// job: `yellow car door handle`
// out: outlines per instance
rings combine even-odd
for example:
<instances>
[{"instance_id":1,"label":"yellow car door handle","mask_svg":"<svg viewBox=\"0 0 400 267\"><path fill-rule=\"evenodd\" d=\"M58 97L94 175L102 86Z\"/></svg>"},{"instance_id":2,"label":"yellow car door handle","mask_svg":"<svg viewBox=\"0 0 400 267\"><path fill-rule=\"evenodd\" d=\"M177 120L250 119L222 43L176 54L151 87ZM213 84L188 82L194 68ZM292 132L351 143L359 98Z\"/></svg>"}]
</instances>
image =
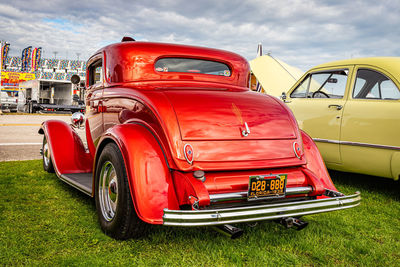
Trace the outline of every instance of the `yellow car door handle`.
<instances>
[{"instance_id":1,"label":"yellow car door handle","mask_svg":"<svg viewBox=\"0 0 400 267\"><path fill-rule=\"evenodd\" d=\"M340 110L344 107L342 105L332 104L328 106L329 107L327 108L336 107L337 110Z\"/></svg>"}]
</instances>

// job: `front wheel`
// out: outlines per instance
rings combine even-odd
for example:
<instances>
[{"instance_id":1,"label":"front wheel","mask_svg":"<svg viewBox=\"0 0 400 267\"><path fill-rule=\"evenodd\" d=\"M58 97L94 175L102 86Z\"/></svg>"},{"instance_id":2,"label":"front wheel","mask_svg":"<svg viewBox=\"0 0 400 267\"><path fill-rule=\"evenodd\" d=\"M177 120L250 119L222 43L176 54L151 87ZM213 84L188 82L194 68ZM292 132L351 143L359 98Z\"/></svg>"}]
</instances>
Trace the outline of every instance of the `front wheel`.
<instances>
[{"instance_id":1,"label":"front wheel","mask_svg":"<svg viewBox=\"0 0 400 267\"><path fill-rule=\"evenodd\" d=\"M45 171L46 171L49 173L54 173L54 169L51 157L50 147L49 146L45 134L43 138L42 151L43 167Z\"/></svg>"},{"instance_id":2,"label":"front wheel","mask_svg":"<svg viewBox=\"0 0 400 267\"><path fill-rule=\"evenodd\" d=\"M146 225L137 215L134 208L131 196L126 172L122 155L117 145L113 143L109 143L104 148L100 155L96 169L95 192L95 198L97 213L102 230L108 235L116 239L125 239L142 236L145 232Z\"/></svg>"}]
</instances>

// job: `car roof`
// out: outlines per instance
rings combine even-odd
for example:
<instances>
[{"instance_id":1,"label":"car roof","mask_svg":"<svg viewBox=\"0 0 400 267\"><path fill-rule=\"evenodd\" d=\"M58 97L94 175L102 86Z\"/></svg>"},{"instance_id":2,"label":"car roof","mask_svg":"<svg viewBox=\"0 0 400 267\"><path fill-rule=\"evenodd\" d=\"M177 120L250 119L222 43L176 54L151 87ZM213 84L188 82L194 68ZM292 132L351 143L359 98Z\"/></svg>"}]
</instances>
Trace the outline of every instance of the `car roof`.
<instances>
[{"instance_id":1,"label":"car roof","mask_svg":"<svg viewBox=\"0 0 400 267\"><path fill-rule=\"evenodd\" d=\"M388 71L394 75L399 76L400 74L400 57L368 57L364 58L355 58L335 61L322 64L316 66L309 70L312 70L322 68L333 67L345 65L368 65L380 68L385 70Z\"/></svg>"}]
</instances>

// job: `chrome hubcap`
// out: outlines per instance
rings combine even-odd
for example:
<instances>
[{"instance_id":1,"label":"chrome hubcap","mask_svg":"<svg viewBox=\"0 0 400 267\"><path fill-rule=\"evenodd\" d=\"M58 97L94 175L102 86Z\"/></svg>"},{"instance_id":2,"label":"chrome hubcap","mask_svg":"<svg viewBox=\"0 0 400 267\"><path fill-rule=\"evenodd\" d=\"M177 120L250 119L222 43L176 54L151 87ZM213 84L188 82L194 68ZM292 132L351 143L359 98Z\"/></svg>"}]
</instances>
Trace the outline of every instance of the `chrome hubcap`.
<instances>
[{"instance_id":1,"label":"chrome hubcap","mask_svg":"<svg viewBox=\"0 0 400 267\"><path fill-rule=\"evenodd\" d=\"M48 166L50 162L50 153L47 141L46 139L45 142L43 146L43 160L45 165Z\"/></svg>"},{"instance_id":2,"label":"chrome hubcap","mask_svg":"<svg viewBox=\"0 0 400 267\"><path fill-rule=\"evenodd\" d=\"M100 173L99 182L99 186L98 191L100 208L104 218L108 221L110 221L114 218L117 206L118 198L118 178L115 169L113 165L110 161L106 161L103 165Z\"/></svg>"}]
</instances>

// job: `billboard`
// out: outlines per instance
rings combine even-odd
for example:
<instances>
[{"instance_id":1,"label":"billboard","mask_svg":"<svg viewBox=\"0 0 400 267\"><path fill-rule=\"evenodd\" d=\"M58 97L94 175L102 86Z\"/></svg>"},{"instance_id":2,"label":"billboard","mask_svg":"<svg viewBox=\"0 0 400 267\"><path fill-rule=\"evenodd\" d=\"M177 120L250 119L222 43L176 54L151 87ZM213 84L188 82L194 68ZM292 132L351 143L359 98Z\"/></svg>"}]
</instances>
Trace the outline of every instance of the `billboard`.
<instances>
[{"instance_id":1,"label":"billboard","mask_svg":"<svg viewBox=\"0 0 400 267\"><path fill-rule=\"evenodd\" d=\"M4 87L15 87L13 88L4 88L1 90L8 90L17 91L19 86L19 83L22 82L36 79L35 74L31 73L23 73L8 71L2 71L1 74L1 86Z\"/></svg>"}]
</instances>

